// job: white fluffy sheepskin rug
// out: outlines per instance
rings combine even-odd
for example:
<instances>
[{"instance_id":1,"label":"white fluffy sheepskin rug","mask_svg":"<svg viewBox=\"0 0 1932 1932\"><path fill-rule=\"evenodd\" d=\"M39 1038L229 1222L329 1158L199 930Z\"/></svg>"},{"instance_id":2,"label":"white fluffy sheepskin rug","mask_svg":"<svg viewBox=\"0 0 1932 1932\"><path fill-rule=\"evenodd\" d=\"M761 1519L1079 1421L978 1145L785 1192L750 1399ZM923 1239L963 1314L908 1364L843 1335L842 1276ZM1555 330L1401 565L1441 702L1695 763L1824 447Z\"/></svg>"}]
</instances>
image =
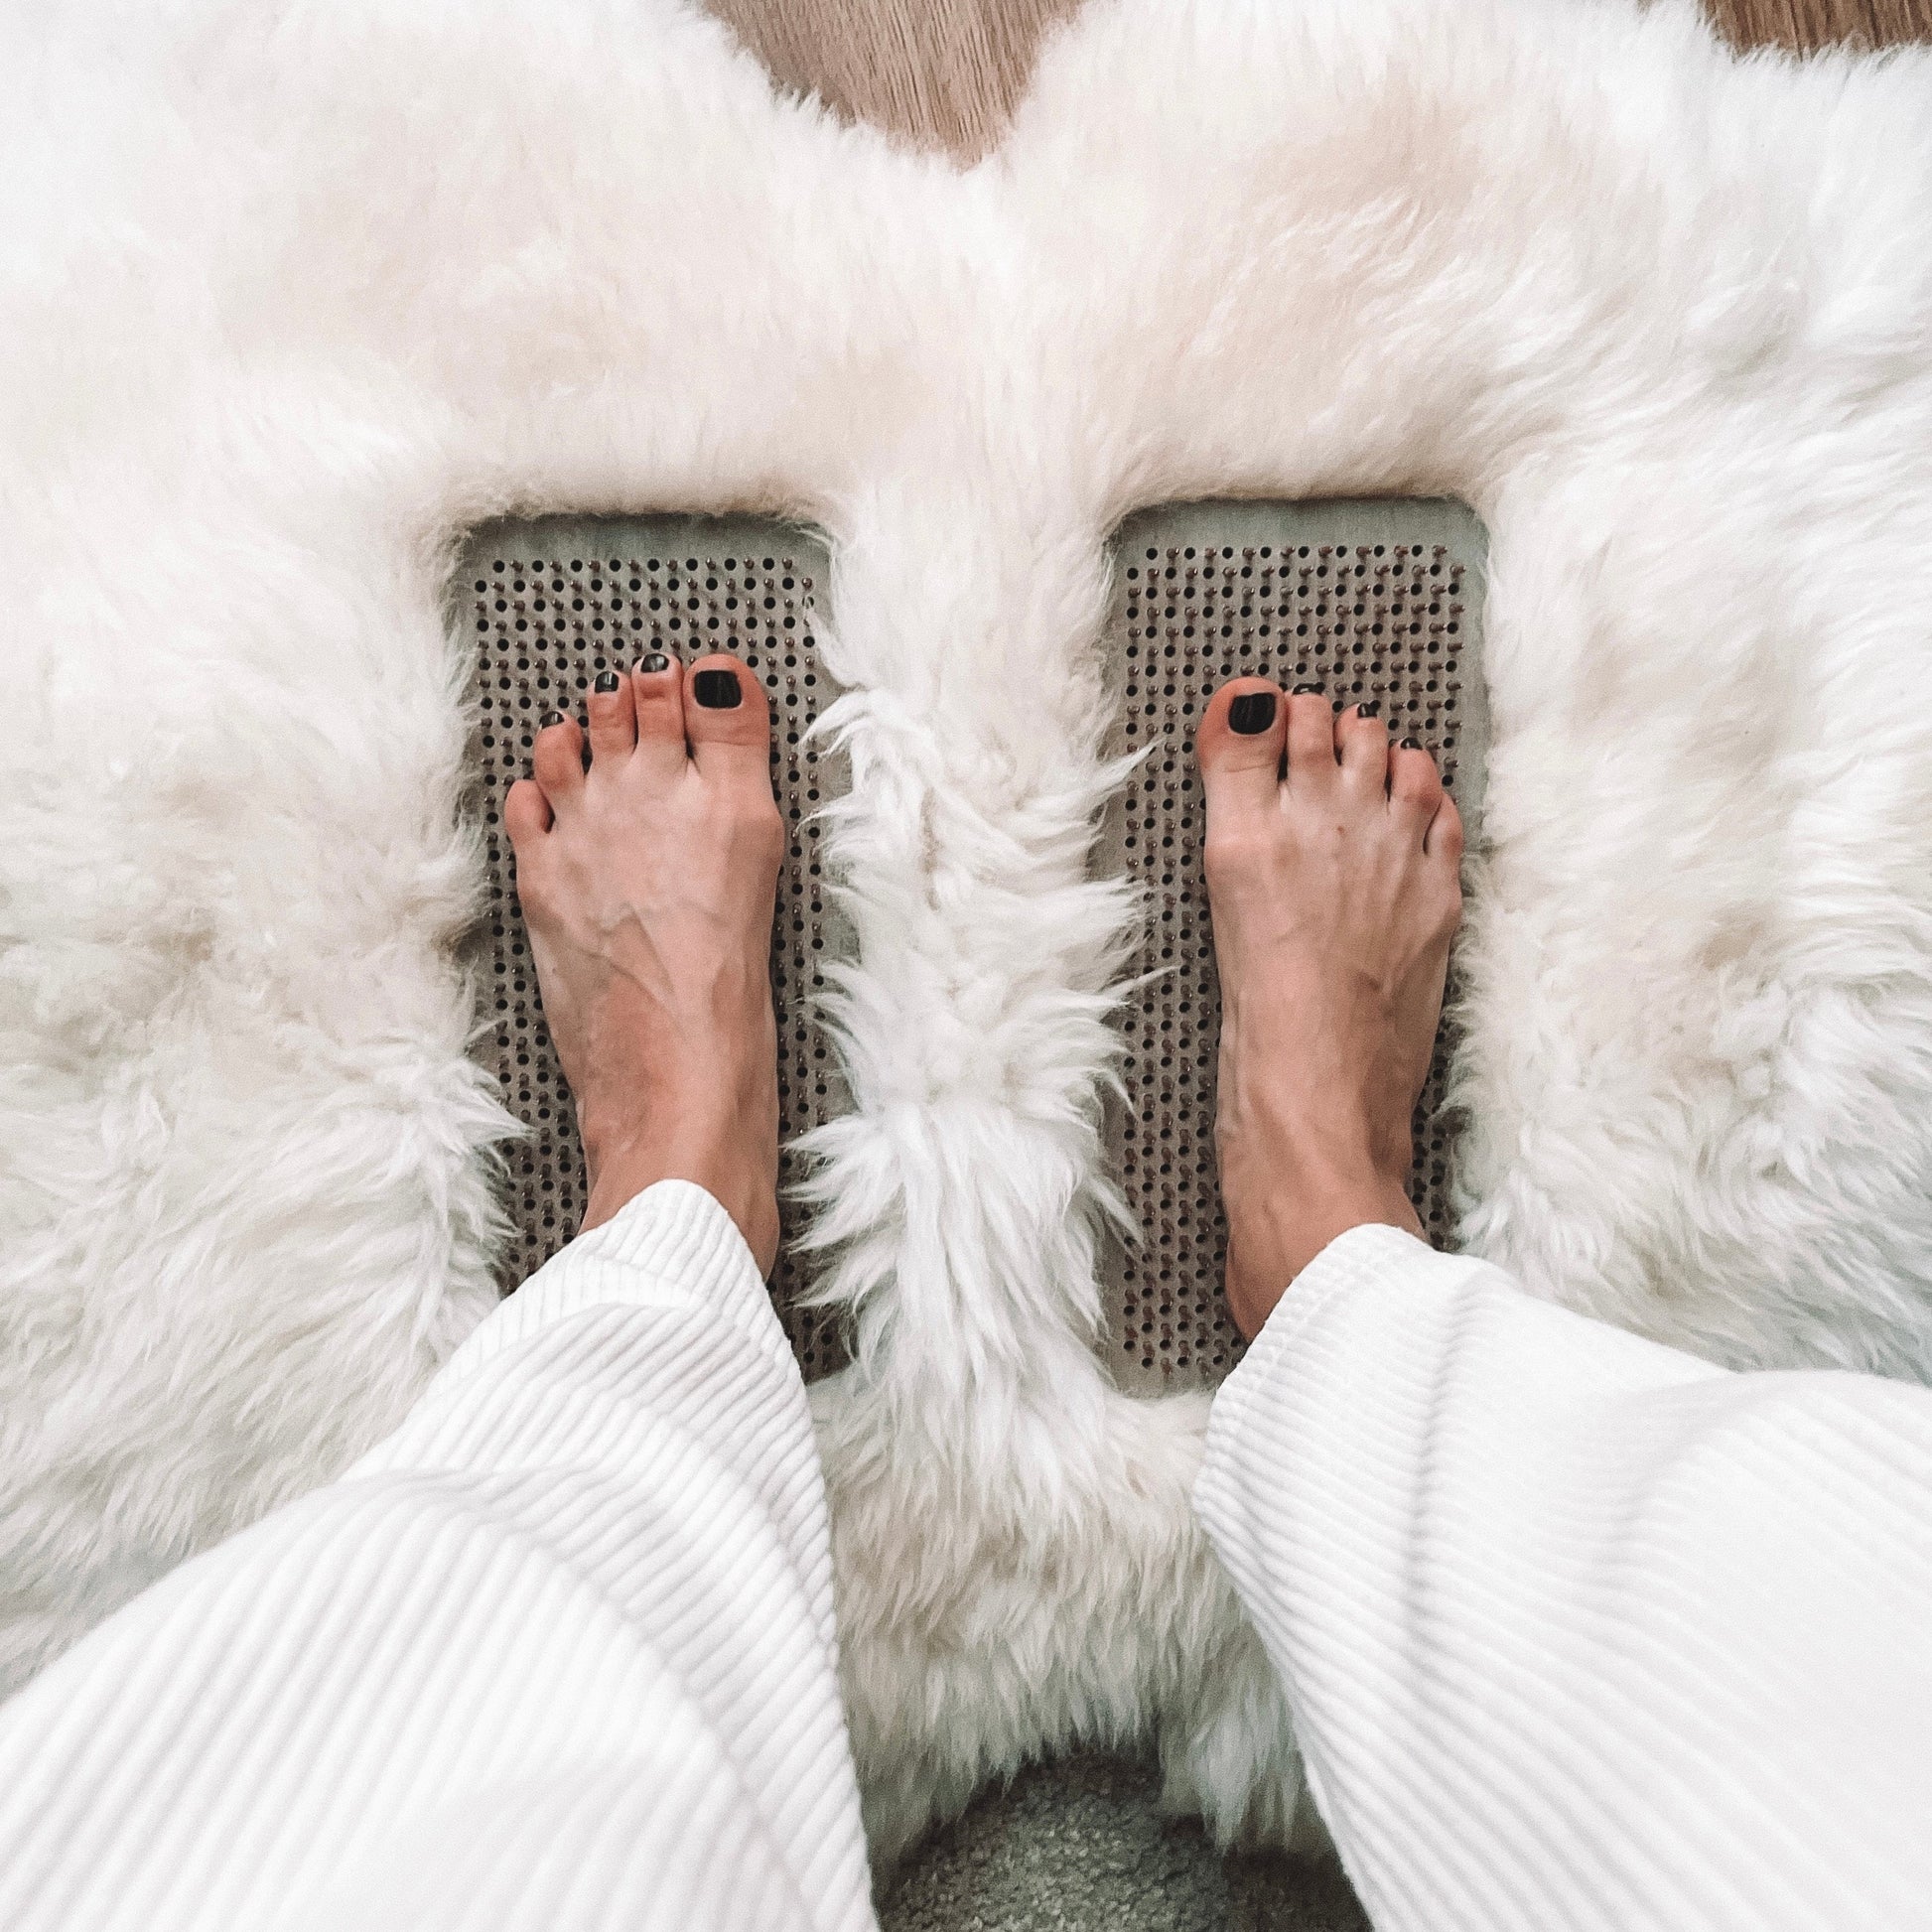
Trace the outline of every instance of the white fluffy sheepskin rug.
<instances>
[{"instance_id":1,"label":"white fluffy sheepskin rug","mask_svg":"<svg viewBox=\"0 0 1932 1932\"><path fill-rule=\"evenodd\" d=\"M967 174L787 101L712 22L648 0L137 1L8 11L1 557L6 662L0 1359L4 1670L15 1683L163 1569L334 1471L392 1426L491 1299L492 1146L507 1120L466 1055L473 1002L451 953L481 877L461 816L465 666L438 608L459 531L500 511L758 508L822 524L836 556L828 637L857 783L836 835L863 954L846 1012L856 1111L826 1135L818 1228L858 1332L856 1366L815 1392L837 1527L849 1708L881 1857L1023 1757L1079 1738L1159 1745L1171 1795L1226 1835L1293 1831L1303 1784L1282 1702L1187 1510L1207 1401L1120 1396L1091 1351L1110 991L1132 906L1087 871L1109 695L1094 654L1111 527L1138 504L1211 494L1458 493L1488 522L1494 750L1467 950L1465 1238L1545 1295L1734 1363L1932 1369L1932 54L1797 66L1725 54L1686 7L1423 0L1097 0L1049 47L1004 147Z\"/></svg>"}]
</instances>

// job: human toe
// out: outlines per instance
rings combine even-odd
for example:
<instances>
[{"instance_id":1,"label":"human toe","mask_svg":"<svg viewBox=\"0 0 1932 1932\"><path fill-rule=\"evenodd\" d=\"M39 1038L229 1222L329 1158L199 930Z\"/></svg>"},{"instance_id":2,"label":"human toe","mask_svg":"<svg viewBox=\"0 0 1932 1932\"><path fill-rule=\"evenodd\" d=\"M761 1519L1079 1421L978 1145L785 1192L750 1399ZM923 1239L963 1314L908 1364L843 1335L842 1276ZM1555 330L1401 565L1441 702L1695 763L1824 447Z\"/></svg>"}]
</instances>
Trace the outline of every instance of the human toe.
<instances>
[{"instance_id":1,"label":"human toe","mask_svg":"<svg viewBox=\"0 0 1932 1932\"><path fill-rule=\"evenodd\" d=\"M653 648L634 665L630 677L638 757L658 776L670 776L682 771L687 759L684 678L679 660Z\"/></svg>"},{"instance_id":2,"label":"human toe","mask_svg":"<svg viewBox=\"0 0 1932 1932\"><path fill-rule=\"evenodd\" d=\"M1419 836L1426 832L1445 800L1444 785L1434 758L1413 738L1405 738L1389 753L1388 787L1391 804L1409 818Z\"/></svg>"},{"instance_id":3,"label":"human toe","mask_svg":"<svg viewBox=\"0 0 1932 1932\"><path fill-rule=\"evenodd\" d=\"M533 772L554 813L580 795L583 785L583 735L575 719L560 713L552 715L537 735L533 750Z\"/></svg>"},{"instance_id":4,"label":"human toe","mask_svg":"<svg viewBox=\"0 0 1932 1932\"><path fill-rule=\"evenodd\" d=\"M744 663L728 654L712 654L693 663L684 675L683 729L701 772L756 769L764 774L768 765L770 728L767 702L760 681Z\"/></svg>"},{"instance_id":5,"label":"human toe","mask_svg":"<svg viewBox=\"0 0 1932 1932\"><path fill-rule=\"evenodd\" d=\"M502 823L515 851L522 852L547 833L553 821L553 815L541 786L531 779L517 779L508 789L502 809Z\"/></svg>"},{"instance_id":6,"label":"human toe","mask_svg":"<svg viewBox=\"0 0 1932 1932\"><path fill-rule=\"evenodd\" d=\"M1288 778L1292 792L1320 791L1332 785L1338 771L1334 708L1320 686L1313 684L1298 685L1288 699L1287 746Z\"/></svg>"},{"instance_id":7,"label":"human toe","mask_svg":"<svg viewBox=\"0 0 1932 1932\"><path fill-rule=\"evenodd\" d=\"M1359 794L1385 795L1389 772L1389 737L1377 701L1366 701L1347 708L1336 721L1335 732L1343 780Z\"/></svg>"},{"instance_id":8,"label":"human toe","mask_svg":"<svg viewBox=\"0 0 1932 1932\"><path fill-rule=\"evenodd\" d=\"M1230 681L1214 694L1197 730L1195 746L1211 814L1271 803L1277 795L1286 732L1285 710L1281 690L1266 678L1246 677Z\"/></svg>"},{"instance_id":9,"label":"human toe","mask_svg":"<svg viewBox=\"0 0 1932 1932\"><path fill-rule=\"evenodd\" d=\"M635 716L630 680L613 669L599 673L586 700L593 771L602 763L608 766L628 756L635 744Z\"/></svg>"},{"instance_id":10,"label":"human toe","mask_svg":"<svg viewBox=\"0 0 1932 1932\"><path fill-rule=\"evenodd\" d=\"M1445 790L1425 835L1425 850L1432 860L1438 860L1453 873L1459 869L1465 842L1463 824L1454 801Z\"/></svg>"}]
</instances>

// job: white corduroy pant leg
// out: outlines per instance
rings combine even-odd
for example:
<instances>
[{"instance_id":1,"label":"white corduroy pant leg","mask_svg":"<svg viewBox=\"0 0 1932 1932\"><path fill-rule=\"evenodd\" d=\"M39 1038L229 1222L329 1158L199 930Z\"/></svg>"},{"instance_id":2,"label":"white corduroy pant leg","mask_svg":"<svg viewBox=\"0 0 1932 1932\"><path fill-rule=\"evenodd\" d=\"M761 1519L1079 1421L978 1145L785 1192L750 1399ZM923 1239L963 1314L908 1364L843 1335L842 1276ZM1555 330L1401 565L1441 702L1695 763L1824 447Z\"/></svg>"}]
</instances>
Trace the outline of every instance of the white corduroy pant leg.
<instances>
[{"instance_id":1,"label":"white corduroy pant leg","mask_svg":"<svg viewBox=\"0 0 1932 1932\"><path fill-rule=\"evenodd\" d=\"M1381 1932L1572 1932L1572 1928L1870 1932L1932 1927L1932 1391L1840 1372L1733 1374L1531 1299L1493 1266L1436 1254L1396 1229L1363 1226L1339 1238L1303 1273L1216 1399L1195 1503L1288 1689L1316 1800Z\"/></svg>"},{"instance_id":2,"label":"white corduroy pant leg","mask_svg":"<svg viewBox=\"0 0 1932 1932\"><path fill-rule=\"evenodd\" d=\"M180 1569L120 1611L0 1710L0 1924L10 1932L310 1927L752 1932L835 1932L874 1925L857 1790L838 1693L828 1522L803 1385L752 1257L723 1208L695 1185L664 1182L569 1246L472 1335L398 1432L343 1477Z\"/></svg>"}]
</instances>

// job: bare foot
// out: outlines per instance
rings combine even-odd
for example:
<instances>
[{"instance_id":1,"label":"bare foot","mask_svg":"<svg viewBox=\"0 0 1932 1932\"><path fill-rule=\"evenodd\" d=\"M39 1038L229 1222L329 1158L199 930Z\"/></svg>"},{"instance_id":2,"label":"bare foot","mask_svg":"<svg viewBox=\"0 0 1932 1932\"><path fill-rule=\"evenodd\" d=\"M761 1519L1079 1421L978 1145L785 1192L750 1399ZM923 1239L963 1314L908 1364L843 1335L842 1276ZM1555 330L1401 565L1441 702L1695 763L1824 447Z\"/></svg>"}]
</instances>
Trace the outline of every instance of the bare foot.
<instances>
[{"instance_id":1,"label":"bare foot","mask_svg":"<svg viewBox=\"0 0 1932 1932\"><path fill-rule=\"evenodd\" d=\"M1310 689L1285 698L1271 682L1246 677L1221 688L1196 737L1208 807L1205 858L1223 1004L1216 1144L1229 1230L1227 1293L1236 1324L1252 1339L1293 1279L1334 1236L1373 1221L1421 1232L1407 1192L1412 1122L1439 1025L1450 941L1459 919L1462 826L1428 753L1407 744L1392 749L1380 718L1353 707L1336 716L1325 696Z\"/></svg>"},{"instance_id":2,"label":"bare foot","mask_svg":"<svg viewBox=\"0 0 1932 1932\"><path fill-rule=\"evenodd\" d=\"M688 668L655 653L629 674L604 673L588 702L591 768L583 769L583 733L574 718L548 724L535 740L534 777L513 784L503 807L545 1014L574 1097L591 1182L585 1229L607 1220L643 1188L662 1178L685 1178L706 1187L729 1211L767 1275L778 1243L776 1038L767 968L783 829L768 778L769 716L759 679L730 656L708 656Z\"/></svg>"}]
</instances>

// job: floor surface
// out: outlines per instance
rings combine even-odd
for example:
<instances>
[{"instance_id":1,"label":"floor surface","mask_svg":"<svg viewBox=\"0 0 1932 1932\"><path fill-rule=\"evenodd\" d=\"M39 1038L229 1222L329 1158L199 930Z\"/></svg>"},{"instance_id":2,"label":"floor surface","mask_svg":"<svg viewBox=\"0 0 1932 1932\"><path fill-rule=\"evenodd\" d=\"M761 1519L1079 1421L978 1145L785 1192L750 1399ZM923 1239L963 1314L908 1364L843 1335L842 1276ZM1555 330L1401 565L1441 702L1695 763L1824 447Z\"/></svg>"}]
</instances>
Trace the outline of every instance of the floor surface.
<instances>
[{"instance_id":1,"label":"floor surface","mask_svg":"<svg viewBox=\"0 0 1932 1932\"><path fill-rule=\"evenodd\" d=\"M883 1932L1367 1932L1368 1922L1337 1867L1277 1858L1219 1858L1196 1823L1162 1819L1156 1803L1159 1779L1152 1767L1085 1755L1024 1773L1009 1790L985 1794L956 1824L936 1836L907 1866L882 1903Z\"/></svg>"}]
</instances>

